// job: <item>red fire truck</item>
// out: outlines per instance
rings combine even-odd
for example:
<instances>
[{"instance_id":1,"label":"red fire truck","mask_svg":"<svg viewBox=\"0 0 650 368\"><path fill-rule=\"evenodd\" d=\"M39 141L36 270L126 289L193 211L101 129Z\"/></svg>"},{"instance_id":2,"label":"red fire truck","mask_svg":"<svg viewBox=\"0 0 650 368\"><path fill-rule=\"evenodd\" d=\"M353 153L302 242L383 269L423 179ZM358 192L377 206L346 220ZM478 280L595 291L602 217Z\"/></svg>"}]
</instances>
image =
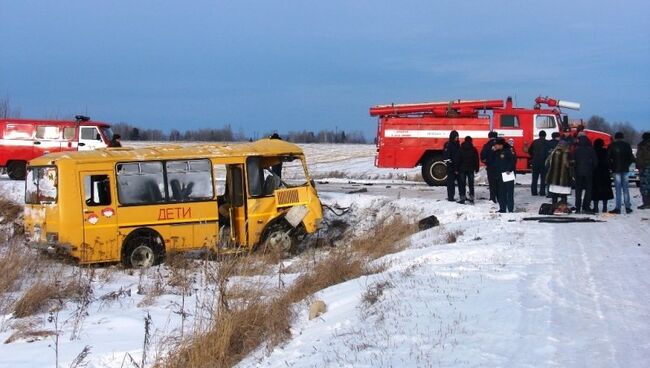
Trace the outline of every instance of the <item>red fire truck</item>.
<instances>
[{"instance_id":1,"label":"red fire truck","mask_svg":"<svg viewBox=\"0 0 650 368\"><path fill-rule=\"evenodd\" d=\"M560 108L579 110L580 104L546 97L537 97L533 109L514 107L509 96L505 102L501 100L461 100L415 104L401 104L381 105L370 107L370 115L378 117L376 166L383 168L411 168L421 165L423 178L430 186L446 184L447 171L443 155L443 148L452 130L457 130L462 141L465 136L471 136L478 151L488 140L488 133L493 130L507 140L513 139L517 158L517 172L528 172L530 168L528 148L544 129L549 140L552 132L568 131L568 134L577 134L578 129L584 130L590 139L602 138L608 145L611 141L611 136L605 133L584 129L584 126L570 126L567 115L562 112Z\"/></svg>"},{"instance_id":2,"label":"red fire truck","mask_svg":"<svg viewBox=\"0 0 650 368\"><path fill-rule=\"evenodd\" d=\"M26 163L30 160L48 153L63 151L90 150L97 148L108 147L113 135L109 124L91 121L88 117L78 115L74 121L38 120L6 118L0 120L0 168L4 168L11 179L18 180L24 179L26 171Z\"/></svg>"}]
</instances>

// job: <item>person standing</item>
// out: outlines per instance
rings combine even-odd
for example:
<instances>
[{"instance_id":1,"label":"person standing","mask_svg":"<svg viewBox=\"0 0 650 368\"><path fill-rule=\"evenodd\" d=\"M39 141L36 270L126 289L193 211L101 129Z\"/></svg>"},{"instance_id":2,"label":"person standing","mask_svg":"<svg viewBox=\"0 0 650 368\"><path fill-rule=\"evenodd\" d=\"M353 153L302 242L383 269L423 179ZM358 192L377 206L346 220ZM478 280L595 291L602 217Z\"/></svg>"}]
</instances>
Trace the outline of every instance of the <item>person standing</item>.
<instances>
[{"instance_id":1,"label":"person standing","mask_svg":"<svg viewBox=\"0 0 650 368\"><path fill-rule=\"evenodd\" d=\"M571 193L570 174L570 166L569 143L564 140L560 140L554 150L548 155L547 164L548 169L546 177L546 182L548 186L548 190L551 195L553 205L558 204L558 200L567 203L567 196Z\"/></svg>"},{"instance_id":2,"label":"person standing","mask_svg":"<svg viewBox=\"0 0 650 368\"><path fill-rule=\"evenodd\" d=\"M473 145L473 140L471 136L467 136L461 145L460 152L459 180L460 184L464 188L467 184L468 190L468 199L470 203L474 203L474 176L479 170L479 155L477 150ZM460 204L465 203L465 198L461 196ZM462 190L465 192L465 189Z\"/></svg>"},{"instance_id":3,"label":"person standing","mask_svg":"<svg viewBox=\"0 0 650 368\"><path fill-rule=\"evenodd\" d=\"M551 140L547 142L547 151L545 167L545 173L546 173L542 181L543 181L546 188L546 196L547 198L551 198L551 194L548 190L548 185L546 182L546 178L548 171L549 167L548 166L548 158L551 152L556 148L558 144L561 139L561 135L560 133L556 131L551 134Z\"/></svg>"},{"instance_id":4,"label":"person standing","mask_svg":"<svg viewBox=\"0 0 650 368\"><path fill-rule=\"evenodd\" d=\"M447 167L447 197L448 201L455 201L455 188L458 181L459 175L460 152L459 135L456 130L452 130L450 133L448 142L445 143L444 150L444 156ZM459 192L461 199L465 197L464 187L459 186Z\"/></svg>"},{"instance_id":5,"label":"person standing","mask_svg":"<svg viewBox=\"0 0 650 368\"><path fill-rule=\"evenodd\" d=\"M114 134L109 144L109 147L122 147L121 142L121 135L119 134Z\"/></svg>"},{"instance_id":6,"label":"person standing","mask_svg":"<svg viewBox=\"0 0 650 368\"><path fill-rule=\"evenodd\" d=\"M616 207L608 213L615 214L620 214L622 201L624 198L626 213L632 213L629 191L629 167L634 162L634 158L631 147L628 143L624 141L624 137L622 132L615 133L615 140L608 148L608 157L610 168L613 174L615 184L616 196Z\"/></svg>"},{"instance_id":7,"label":"person standing","mask_svg":"<svg viewBox=\"0 0 650 368\"><path fill-rule=\"evenodd\" d=\"M642 141L638 144L637 149L636 166L639 171L640 181L640 190L643 203L638 209L650 209L650 132L645 132L642 136Z\"/></svg>"},{"instance_id":8,"label":"person standing","mask_svg":"<svg viewBox=\"0 0 650 368\"><path fill-rule=\"evenodd\" d=\"M540 183L539 196L545 196L546 189L545 180L546 168L545 163L549 152L548 148L550 143L546 139L546 132L543 130L539 132L539 138L533 141L533 143L530 147L528 152L531 158L532 170L531 195L535 196L538 195L538 180Z\"/></svg>"},{"instance_id":9,"label":"person standing","mask_svg":"<svg viewBox=\"0 0 650 368\"><path fill-rule=\"evenodd\" d=\"M598 160L594 149L586 136L579 136L577 139L577 146L574 153L575 183L575 207L577 212L593 213L594 211L589 207L591 202L593 183L593 172L597 166Z\"/></svg>"},{"instance_id":10,"label":"person standing","mask_svg":"<svg viewBox=\"0 0 650 368\"><path fill-rule=\"evenodd\" d=\"M608 156L607 150L604 147L604 141L599 138L594 141L594 149L597 159L597 165L593 173L593 181L592 194L593 208L594 212L598 212L598 202L602 200L602 212L607 212L607 202L614 198L612 188L611 173L609 169Z\"/></svg>"},{"instance_id":11,"label":"person standing","mask_svg":"<svg viewBox=\"0 0 650 368\"><path fill-rule=\"evenodd\" d=\"M486 167L486 171L488 180L489 188L489 198L492 202L497 203L498 191L498 173L494 164L494 145L498 135L495 131L490 131L488 134L489 141L482 147L481 154L480 158Z\"/></svg>"},{"instance_id":12,"label":"person standing","mask_svg":"<svg viewBox=\"0 0 650 368\"><path fill-rule=\"evenodd\" d=\"M499 213L514 212L514 188L515 180L504 180L504 174L514 174L516 163L516 159L513 148L509 144L508 145L502 137L496 140L494 147L495 151L495 166L498 173L498 184L499 192L498 196L499 208Z\"/></svg>"}]
</instances>

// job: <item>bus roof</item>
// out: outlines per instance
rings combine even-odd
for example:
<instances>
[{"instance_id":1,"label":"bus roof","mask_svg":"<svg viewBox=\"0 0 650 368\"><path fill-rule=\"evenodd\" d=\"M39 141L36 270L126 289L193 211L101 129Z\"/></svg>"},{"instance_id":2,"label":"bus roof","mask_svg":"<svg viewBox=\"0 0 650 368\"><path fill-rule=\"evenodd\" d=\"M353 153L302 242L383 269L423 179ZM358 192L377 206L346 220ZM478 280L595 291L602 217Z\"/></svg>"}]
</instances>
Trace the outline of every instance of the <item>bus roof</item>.
<instances>
[{"instance_id":1,"label":"bus roof","mask_svg":"<svg viewBox=\"0 0 650 368\"><path fill-rule=\"evenodd\" d=\"M282 140L265 138L251 143L199 144L182 146L176 145L163 145L138 148L107 148L85 151L63 152L49 154L31 160L29 164L33 166L51 165L64 160L76 161L78 163L88 163L106 161L126 161L159 160L186 158L188 159L212 157L239 157L263 155L302 155L303 151L299 146Z\"/></svg>"}]
</instances>

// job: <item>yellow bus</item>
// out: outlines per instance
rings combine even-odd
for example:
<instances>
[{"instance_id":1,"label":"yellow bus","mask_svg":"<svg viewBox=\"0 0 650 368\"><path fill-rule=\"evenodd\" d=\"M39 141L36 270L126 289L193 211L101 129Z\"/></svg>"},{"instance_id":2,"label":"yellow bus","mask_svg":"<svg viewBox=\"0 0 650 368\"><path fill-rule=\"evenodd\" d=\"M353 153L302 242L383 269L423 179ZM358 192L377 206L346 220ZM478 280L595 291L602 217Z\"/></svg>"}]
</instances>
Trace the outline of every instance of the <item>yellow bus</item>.
<instances>
[{"instance_id":1,"label":"yellow bus","mask_svg":"<svg viewBox=\"0 0 650 368\"><path fill-rule=\"evenodd\" d=\"M322 221L322 207L313 182L309 175L303 151L296 145L278 139L263 139L255 142L219 145L167 146L140 148L111 148L92 151L55 153L34 159L28 164L25 191L25 232L28 243L34 247L70 256L82 264L120 261L127 267L146 267L160 263L168 252L206 249L219 253L275 248L281 251L290 251L300 237L317 231Z\"/></svg>"}]
</instances>

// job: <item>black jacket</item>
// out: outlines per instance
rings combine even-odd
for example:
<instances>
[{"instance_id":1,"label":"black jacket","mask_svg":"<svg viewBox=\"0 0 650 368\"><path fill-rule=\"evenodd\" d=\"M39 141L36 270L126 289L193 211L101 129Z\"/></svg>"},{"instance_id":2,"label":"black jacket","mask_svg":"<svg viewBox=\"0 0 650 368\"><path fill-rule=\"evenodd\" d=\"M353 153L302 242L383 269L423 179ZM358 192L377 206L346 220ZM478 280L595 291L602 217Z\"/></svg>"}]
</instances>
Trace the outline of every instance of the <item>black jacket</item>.
<instances>
[{"instance_id":1,"label":"black jacket","mask_svg":"<svg viewBox=\"0 0 650 368\"><path fill-rule=\"evenodd\" d=\"M493 149L496 139L494 138L488 141L482 148L480 156L481 160L486 166L487 170L494 171L494 165L495 155Z\"/></svg>"},{"instance_id":2,"label":"black jacket","mask_svg":"<svg viewBox=\"0 0 650 368\"><path fill-rule=\"evenodd\" d=\"M477 150L470 141L466 141L461 144L460 153L460 162L459 171L466 172L478 172L479 168L479 155Z\"/></svg>"},{"instance_id":3,"label":"black jacket","mask_svg":"<svg viewBox=\"0 0 650 368\"><path fill-rule=\"evenodd\" d=\"M646 167L650 166L650 140L646 139L639 143L637 147L636 165L641 173Z\"/></svg>"},{"instance_id":4,"label":"black jacket","mask_svg":"<svg viewBox=\"0 0 650 368\"><path fill-rule=\"evenodd\" d=\"M611 174L609 168L607 150L603 147L595 144L594 148L598 161L596 168L593 173L592 200L598 201L603 200L610 200L614 198L612 187Z\"/></svg>"},{"instance_id":5,"label":"black jacket","mask_svg":"<svg viewBox=\"0 0 650 368\"><path fill-rule=\"evenodd\" d=\"M629 166L634 162L634 158L631 147L628 143L622 140L615 140L608 148L608 156L610 168L613 173L625 173L629 172Z\"/></svg>"},{"instance_id":6,"label":"black jacket","mask_svg":"<svg viewBox=\"0 0 650 368\"><path fill-rule=\"evenodd\" d=\"M549 153L550 152L549 145L550 142L545 139L540 137L541 138L536 139L530 147L528 152L531 157L531 162L534 167L542 167L544 166Z\"/></svg>"},{"instance_id":7,"label":"black jacket","mask_svg":"<svg viewBox=\"0 0 650 368\"><path fill-rule=\"evenodd\" d=\"M506 172L510 172L515 171L516 165L516 158L513 148L507 144L504 144L502 150L494 151L494 164L496 171L501 173Z\"/></svg>"},{"instance_id":8,"label":"black jacket","mask_svg":"<svg viewBox=\"0 0 650 368\"><path fill-rule=\"evenodd\" d=\"M591 176L598 163L598 159L595 151L587 137L579 137L578 144L575 150L574 155L574 160L575 176Z\"/></svg>"},{"instance_id":9,"label":"black jacket","mask_svg":"<svg viewBox=\"0 0 650 368\"><path fill-rule=\"evenodd\" d=\"M458 141L448 141L444 147L444 157L447 161L447 165L448 169L455 172L459 171L460 157L460 146Z\"/></svg>"}]
</instances>

